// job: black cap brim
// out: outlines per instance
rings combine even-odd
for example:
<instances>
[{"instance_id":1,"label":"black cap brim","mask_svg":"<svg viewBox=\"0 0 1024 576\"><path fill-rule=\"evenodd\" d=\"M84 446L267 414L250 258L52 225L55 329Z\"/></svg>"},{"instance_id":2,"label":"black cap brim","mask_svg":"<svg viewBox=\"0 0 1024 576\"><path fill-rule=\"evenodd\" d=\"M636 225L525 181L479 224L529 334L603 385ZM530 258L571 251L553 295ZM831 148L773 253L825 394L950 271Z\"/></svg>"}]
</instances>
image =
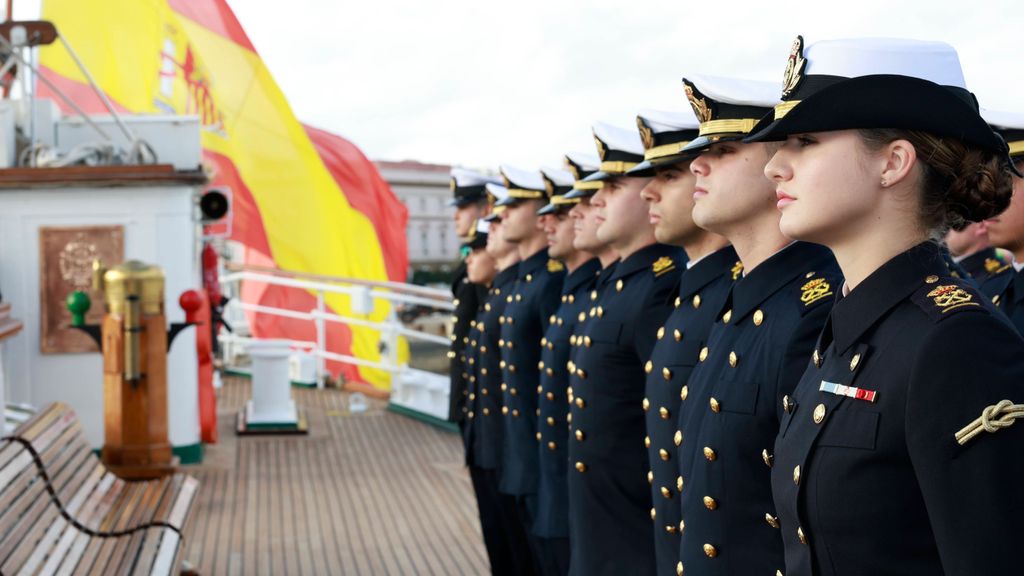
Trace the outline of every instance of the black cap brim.
<instances>
[{"instance_id":1,"label":"black cap brim","mask_svg":"<svg viewBox=\"0 0 1024 576\"><path fill-rule=\"evenodd\" d=\"M767 124L746 138L746 142L782 141L793 134L859 129L887 128L924 131L935 135L959 139L965 143L998 153L1008 151L1005 142L992 130L979 113L976 104L969 101L970 93L917 78L897 75L872 75L853 78L826 87L804 99L784 116Z\"/></svg>"},{"instance_id":2,"label":"black cap brim","mask_svg":"<svg viewBox=\"0 0 1024 576\"><path fill-rule=\"evenodd\" d=\"M693 140L683 149L683 153L690 159L692 159L706 151L713 145L717 143L741 141L747 136L744 134L729 134L725 135L699 136Z\"/></svg>"},{"instance_id":3,"label":"black cap brim","mask_svg":"<svg viewBox=\"0 0 1024 576\"><path fill-rule=\"evenodd\" d=\"M462 207L474 204L486 202L487 198L485 194L478 196L464 196L456 197L448 201L447 205L450 207Z\"/></svg>"},{"instance_id":4,"label":"black cap brim","mask_svg":"<svg viewBox=\"0 0 1024 576\"><path fill-rule=\"evenodd\" d=\"M624 176L635 177L651 177L655 176L659 168L691 161L699 154L697 153L679 153L646 160L635 167L626 172Z\"/></svg>"},{"instance_id":5,"label":"black cap brim","mask_svg":"<svg viewBox=\"0 0 1024 576\"><path fill-rule=\"evenodd\" d=\"M563 196L566 199L577 199L588 198L594 195L598 190L598 188L586 189L575 188Z\"/></svg>"}]
</instances>

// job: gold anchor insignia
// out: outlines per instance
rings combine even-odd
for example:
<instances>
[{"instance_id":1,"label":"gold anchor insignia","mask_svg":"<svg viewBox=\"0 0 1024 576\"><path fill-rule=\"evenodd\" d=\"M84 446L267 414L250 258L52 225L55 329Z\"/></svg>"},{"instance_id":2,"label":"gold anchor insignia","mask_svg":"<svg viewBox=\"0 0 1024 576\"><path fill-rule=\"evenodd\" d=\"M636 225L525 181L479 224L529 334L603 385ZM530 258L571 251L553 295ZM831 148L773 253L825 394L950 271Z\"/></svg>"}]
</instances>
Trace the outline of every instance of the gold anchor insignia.
<instances>
[{"instance_id":1,"label":"gold anchor insignia","mask_svg":"<svg viewBox=\"0 0 1024 576\"><path fill-rule=\"evenodd\" d=\"M598 138L595 133L594 138L596 145L598 154L601 160L604 161L607 153L607 150L604 144L599 137Z\"/></svg>"},{"instance_id":2,"label":"gold anchor insignia","mask_svg":"<svg viewBox=\"0 0 1024 576\"><path fill-rule=\"evenodd\" d=\"M957 285L943 285L934 289L927 294L944 313L950 310L964 306L975 306L979 304L973 301L973 295Z\"/></svg>"},{"instance_id":3,"label":"gold anchor insignia","mask_svg":"<svg viewBox=\"0 0 1024 576\"><path fill-rule=\"evenodd\" d=\"M743 272L743 265L741 261L737 261L734 265L731 270L732 280L737 280Z\"/></svg>"},{"instance_id":4,"label":"gold anchor insignia","mask_svg":"<svg viewBox=\"0 0 1024 576\"><path fill-rule=\"evenodd\" d=\"M573 176L574 180L580 180L580 172L579 167L570 160L568 156L565 156L565 164L567 168Z\"/></svg>"},{"instance_id":5,"label":"gold anchor insignia","mask_svg":"<svg viewBox=\"0 0 1024 576\"><path fill-rule=\"evenodd\" d=\"M807 306L821 299L832 295L831 288L828 282L821 278L817 278L808 282L801 287L802 293L800 297L801 301Z\"/></svg>"},{"instance_id":6,"label":"gold anchor insignia","mask_svg":"<svg viewBox=\"0 0 1024 576\"><path fill-rule=\"evenodd\" d=\"M564 266L561 261L550 259L547 264L547 271L554 273L564 270Z\"/></svg>"},{"instance_id":7,"label":"gold anchor insignia","mask_svg":"<svg viewBox=\"0 0 1024 576\"><path fill-rule=\"evenodd\" d=\"M692 107L696 116L701 123L707 122L711 120L713 115L713 111L706 100L693 84L684 79L684 88L686 96Z\"/></svg>"},{"instance_id":8,"label":"gold anchor insignia","mask_svg":"<svg viewBox=\"0 0 1024 576\"><path fill-rule=\"evenodd\" d=\"M803 40L802 36L797 36L792 45L784 75L782 98L787 98L797 87L803 78L802 73L806 64L806 60L803 55Z\"/></svg>"},{"instance_id":9,"label":"gold anchor insignia","mask_svg":"<svg viewBox=\"0 0 1024 576\"><path fill-rule=\"evenodd\" d=\"M672 259L666 256L660 258L652 264L652 270L656 277L664 273L674 268L674 263Z\"/></svg>"},{"instance_id":10,"label":"gold anchor insignia","mask_svg":"<svg viewBox=\"0 0 1024 576\"><path fill-rule=\"evenodd\" d=\"M654 137L652 129L646 125L642 119L638 116L637 123L644 149L649 150L654 147Z\"/></svg>"},{"instance_id":11,"label":"gold anchor insignia","mask_svg":"<svg viewBox=\"0 0 1024 576\"><path fill-rule=\"evenodd\" d=\"M986 258L984 262L984 266L987 272L992 273L1001 268L1003 264L999 260L992 258Z\"/></svg>"}]
</instances>

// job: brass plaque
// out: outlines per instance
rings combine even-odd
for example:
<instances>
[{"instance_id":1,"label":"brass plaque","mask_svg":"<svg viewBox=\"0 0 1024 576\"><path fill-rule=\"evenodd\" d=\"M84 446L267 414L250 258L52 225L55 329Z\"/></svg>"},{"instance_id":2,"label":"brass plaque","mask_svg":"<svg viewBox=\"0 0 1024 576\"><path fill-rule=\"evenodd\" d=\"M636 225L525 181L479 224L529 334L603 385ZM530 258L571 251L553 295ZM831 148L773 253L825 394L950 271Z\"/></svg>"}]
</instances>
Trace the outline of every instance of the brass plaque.
<instances>
[{"instance_id":1,"label":"brass plaque","mask_svg":"<svg viewBox=\"0 0 1024 576\"><path fill-rule=\"evenodd\" d=\"M42 227L39 234L40 256L41 352L45 354L96 352L98 347L89 336L70 327L71 317L65 305L67 296L77 290L85 291L90 297L92 305L85 318L88 324L101 324L105 309L102 292L92 290L92 262L98 258L107 268L124 262L124 226L113 226L57 227Z\"/></svg>"}]
</instances>

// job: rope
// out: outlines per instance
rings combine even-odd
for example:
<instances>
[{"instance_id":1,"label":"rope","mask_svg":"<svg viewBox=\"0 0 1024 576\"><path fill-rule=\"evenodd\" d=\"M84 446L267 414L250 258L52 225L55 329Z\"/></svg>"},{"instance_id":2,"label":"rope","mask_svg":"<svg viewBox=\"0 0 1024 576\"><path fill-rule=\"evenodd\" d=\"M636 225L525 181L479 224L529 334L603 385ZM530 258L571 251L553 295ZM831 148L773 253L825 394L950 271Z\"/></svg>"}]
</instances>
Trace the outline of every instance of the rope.
<instances>
[{"instance_id":1,"label":"rope","mask_svg":"<svg viewBox=\"0 0 1024 576\"><path fill-rule=\"evenodd\" d=\"M1001 429L1009 427L1019 418L1024 418L1024 404L1013 404L1010 400L1004 399L996 404L986 407L982 412L981 416L963 428L955 434L955 438L959 445L964 445L982 432L994 433Z\"/></svg>"},{"instance_id":2,"label":"rope","mask_svg":"<svg viewBox=\"0 0 1024 576\"><path fill-rule=\"evenodd\" d=\"M38 453L28 440L17 436L6 436L0 439L19 443L29 452L43 480L46 489L51 499L64 519L78 530L92 537L109 538L127 536L139 531L151 528L167 528L177 533L179 537L183 536L179 528L167 522L161 521L154 521L138 525L134 527L122 530L104 531L96 530L84 525L71 515L60 500L46 470L44 463Z\"/></svg>"}]
</instances>

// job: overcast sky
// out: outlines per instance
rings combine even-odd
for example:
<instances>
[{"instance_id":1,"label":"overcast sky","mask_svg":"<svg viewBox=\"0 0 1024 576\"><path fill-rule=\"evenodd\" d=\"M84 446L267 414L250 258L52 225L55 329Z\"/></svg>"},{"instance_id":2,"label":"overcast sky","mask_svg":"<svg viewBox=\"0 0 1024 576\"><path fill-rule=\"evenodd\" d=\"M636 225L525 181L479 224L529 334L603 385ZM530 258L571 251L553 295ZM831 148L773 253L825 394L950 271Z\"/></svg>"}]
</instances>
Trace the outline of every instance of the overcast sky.
<instances>
[{"instance_id":1,"label":"overcast sky","mask_svg":"<svg viewBox=\"0 0 1024 576\"><path fill-rule=\"evenodd\" d=\"M514 2L394 0L335 1L323 0L227 0L302 121L349 137L371 158L485 166L507 163L529 168L558 164L564 151L594 149L589 127L595 119L633 127L638 109L686 110L680 77L690 72L781 81L791 41L799 33L810 43L818 39L871 36L904 37L947 41L957 48L969 87L986 107L1024 112L1023 47L1024 3L1017 1L858 0L854 2L694 1L519 0ZM38 0L15 0L17 16L38 14Z\"/></svg>"}]
</instances>

